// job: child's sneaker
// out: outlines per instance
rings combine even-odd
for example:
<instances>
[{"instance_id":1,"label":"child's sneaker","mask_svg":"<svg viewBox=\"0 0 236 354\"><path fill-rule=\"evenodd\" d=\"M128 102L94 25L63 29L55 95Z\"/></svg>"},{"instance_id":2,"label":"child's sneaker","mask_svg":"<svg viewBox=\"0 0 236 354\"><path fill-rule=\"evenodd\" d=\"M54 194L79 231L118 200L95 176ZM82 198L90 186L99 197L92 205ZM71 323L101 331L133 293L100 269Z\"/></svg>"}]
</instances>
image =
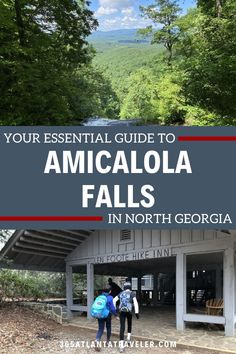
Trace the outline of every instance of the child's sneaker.
<instances>
[{"instance_id":1,"label":"child's sneaker","mask_svg":"<svg viewBox=\"0 0 236 354\"><path fill-rule=\"evenodd\" d=\"M101 348L99 342L95 341L95 350L96 352L100 352L101 350Z\"/></svg>"},{"instance_id":2,"label":"child's sneaker","mask_svg":"<svg viewBox=\"0 0 236 354\"><path fill-rule=\"evenodd\" d=\"M112 346L112 341L111 340L107 340L105 343L105 347L107 347L111 348Z\"/></svg>"}]
</instances>

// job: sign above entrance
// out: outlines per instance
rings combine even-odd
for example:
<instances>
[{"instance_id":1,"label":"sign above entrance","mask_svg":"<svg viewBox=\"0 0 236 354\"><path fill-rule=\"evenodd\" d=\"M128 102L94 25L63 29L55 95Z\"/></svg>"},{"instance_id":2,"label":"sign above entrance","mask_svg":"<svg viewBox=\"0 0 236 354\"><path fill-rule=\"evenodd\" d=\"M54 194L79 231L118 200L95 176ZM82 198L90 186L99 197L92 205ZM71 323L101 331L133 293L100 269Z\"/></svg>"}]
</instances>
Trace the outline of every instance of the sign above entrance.
<instances>
[{"instance_id":1,"label":"sign above entrance","mask_svg":"<svg viewBox=\"0 0 236 354\"><path fill-rule=\"evenodd\" d=\"M100 256L94 257L94 264L118 263L122 262L137 261L159 258L170 257L172 256L172 249L170 248L160 248L158 249L154 249L141 251L137 251L128 253L121 253L111 254L103 256Z\"/></svg>"},{"instance_id":2,"label":"sign above entrance","mask_svg":"<svg viewBox=\"0 0 236 354\"><path fill-rule=\"evenodd\" d=\"M158 126L126 127L118 125L114 127L0 127L0 134L1 193L0 216L1 228L18 229L22 227L32 229L126 229L169 229L173 228L190 229L236 229L235 188L236 165L235 161L236 141L236 127L168 127Z\"/></svg>"}]
</instances>

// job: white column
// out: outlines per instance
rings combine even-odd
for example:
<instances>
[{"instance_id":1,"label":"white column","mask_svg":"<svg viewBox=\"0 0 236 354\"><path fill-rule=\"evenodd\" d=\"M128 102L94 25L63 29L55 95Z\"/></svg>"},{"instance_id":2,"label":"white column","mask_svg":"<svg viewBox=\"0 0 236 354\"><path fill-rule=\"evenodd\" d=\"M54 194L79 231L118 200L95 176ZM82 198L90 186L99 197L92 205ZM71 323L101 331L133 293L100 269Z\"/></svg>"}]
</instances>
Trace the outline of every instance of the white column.
<instances>
[{"instance_id":1,"label":"white column","mask_svg":"<svg viewBox=\"0 0 236 354\"><path fill-rule=\"evenodd\" d=\"M73 304L73 287L72 270L72 266L71 266L67 264L66 267L66 295L67 311L69 318L72 314L71 309L71 307Z\"/></svg>"},{"instance_id":2,"label":"white column","mask_svg":"<svg viewBox=\"0 0 236 354\"><path fill-rule=\"evenodd\" d=\"M235 285L234 283L235 290L234 291L234 295L235 303L234 301L235 307L234 311L235 315L234 317L235 319L235 324L236 322L236 281L235 279ZM234 256L234 262L235 276L236 278L236 253Z\"/></svg>"},{"instance_id":3,"label":"white column","mask_svg":"<svg viewBox=\"0 0 236 354\"><path fill-rule=\"evenodd\" d=\"M90 310L94 300L94 264L90 263L87 263L87 318L90 319L91 319Z\"/></svg>"},{"instance_id":4,"label":"white column","mask_svg":"<svg viewBox=\"0 0 236 354\"><path fill-rule=\"evenodd\" d=\"M138 298L141 305L141 299L142 295L141 297L142 292L141 287L142 289L142 276L138 276L137 281L137 290Z\"/></svg>"},{"instance_id":5,"label":"white column","mask_svg":"<svg viewBox=\"0 0 236 354\"><path fill-rule=\"evenodd\" d=\"M217 266L216 269L216 280L215 284L216 290L216 298L218 299L222 298L223 294L222 296L222 270L220 266Z\"/></svg>"},{"instance_id":6,"label":"white column","mask_svg":"<svg viewBox=\"0 0 236 354\"><path fill-rule=\"evenodd\" d=\"M179 250L176 257L176 326L177 330L184 330L185 326L185 321L184 323L183 317L186 313L186 255L184 254Z\"/></svg>"},{"instance_id":7,"label":"white column","mask_svg":"<svg viewBox=\"0 0 236 354\"><path fill-rule=\"evenodd\" d=\"M157 297L158 293L158 276L157 274L153 274L153 305L156 306L158 305L158 295Z\"/></svg>"},{"instance_id":8,"label":"white column","mask_svg":"<svg viewBox=\"0 0 236 354\"><path fill-rule=\"evenodd\" d=\"M234 336L235 331L234 326L235 301L235 293L234 295L235 287L235 273L234 254L234 250L233 248L229 248L224 251L224 265L223 269L224 271L223 275L224 281L224 314L226 322L225 327L225 335L228 336Z\"/></svg>"}]
</instances>

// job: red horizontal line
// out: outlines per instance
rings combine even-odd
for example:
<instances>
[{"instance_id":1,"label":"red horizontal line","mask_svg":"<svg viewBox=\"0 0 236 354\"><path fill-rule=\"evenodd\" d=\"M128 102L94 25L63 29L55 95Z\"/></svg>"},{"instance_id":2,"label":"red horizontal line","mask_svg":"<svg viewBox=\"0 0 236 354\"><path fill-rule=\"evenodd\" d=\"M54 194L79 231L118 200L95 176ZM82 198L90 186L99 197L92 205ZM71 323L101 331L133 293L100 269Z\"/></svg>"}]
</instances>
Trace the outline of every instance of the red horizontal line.
<instances>
[{"instance_id":1,"label":"red horizontal line","mask_svg":"<svg viewBox=\"0 0 236 354\"><path fill-rule=\"evenodd\" d=\"M236 136L179 136L178 139L178 141L236 141Z\"/></svg>"},{"instance_id":2,"label":"red horizontal line","mask_svg":"<svg viewBox=\"0 0 236 354\"><path fill-rule=\"evenodd\" d=\"M94 221L98 222L103 221L103 217L101 216L0 216L0 221L50 221L77 221L81 222L88 221Z\"/></svg>"}]
</instances>

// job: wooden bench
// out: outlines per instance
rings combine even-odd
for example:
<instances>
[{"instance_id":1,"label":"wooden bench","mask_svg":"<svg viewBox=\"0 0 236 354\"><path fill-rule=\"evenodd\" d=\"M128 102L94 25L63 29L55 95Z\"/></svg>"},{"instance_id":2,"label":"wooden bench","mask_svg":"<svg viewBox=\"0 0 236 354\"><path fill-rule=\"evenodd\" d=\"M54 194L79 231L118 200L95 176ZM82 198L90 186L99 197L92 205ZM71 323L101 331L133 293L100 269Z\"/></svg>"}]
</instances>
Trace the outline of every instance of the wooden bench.
<instances>
[{"instance_id":1,"label":"wooden bench","mask_svg":"<svg viewBox=\"0 0 236 354\"><path fill-rule=\"evenodd\" d=\"M222 316L223 314L223 307L224 309L223 299L211 299L206 301L206 311L207 315L218 316Z\"/></svg>"}]
</instances>

